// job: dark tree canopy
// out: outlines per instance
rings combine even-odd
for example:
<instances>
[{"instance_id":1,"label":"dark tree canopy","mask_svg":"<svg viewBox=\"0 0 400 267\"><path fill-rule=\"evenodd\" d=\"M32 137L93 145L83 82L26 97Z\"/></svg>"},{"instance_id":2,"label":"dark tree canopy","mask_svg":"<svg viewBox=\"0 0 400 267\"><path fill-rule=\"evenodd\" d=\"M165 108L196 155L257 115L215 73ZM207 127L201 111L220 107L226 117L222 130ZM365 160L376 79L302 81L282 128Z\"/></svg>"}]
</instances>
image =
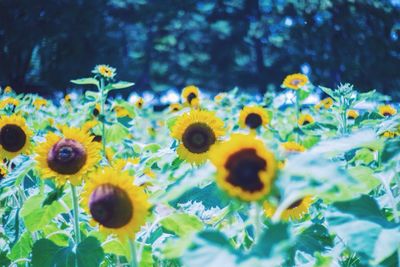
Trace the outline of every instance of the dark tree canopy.
<instances>
[{"instance_id":1,"label":"dark tree canopy","mask_svg":"<svg viewBox=\"0 0 400 267\"><path fill-rule=\"evenodd\" d=\"M192 83L211 91L227 90L237 86L243 89L253 89L261 92L278 87L285 75L306 69L310 70L310 78L313 83L334 86L341 82L349 82L364 90L375 89L394 94L400 86L400 7L390 0L314 0L306 1L286 0L218 0L212 1L146 0L1 0L0 5L0 78L2 86L9 84L19 91L36 91L47 93L70 87L69 79L86 76L96 64L108 64L117 68L119 78L136 82L136 90L151 90L160 91L173 87L179 88Z\"/></svg>"}]
</instances>

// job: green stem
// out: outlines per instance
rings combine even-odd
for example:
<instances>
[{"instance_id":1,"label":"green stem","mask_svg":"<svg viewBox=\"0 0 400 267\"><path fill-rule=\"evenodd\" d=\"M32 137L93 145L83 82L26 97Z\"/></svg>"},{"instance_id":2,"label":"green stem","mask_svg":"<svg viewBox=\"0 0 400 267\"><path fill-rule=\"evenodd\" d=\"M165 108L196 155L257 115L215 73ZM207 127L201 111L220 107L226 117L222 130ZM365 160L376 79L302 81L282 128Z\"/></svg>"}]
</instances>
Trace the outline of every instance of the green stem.
<instances>
[{"instance_id":1,"label":"green stem","mask_svg":"<svg viewBox=\"0 0 400 267\"><path fill-rule=\"evenodd\" d=\"M133 239L129 239L130 250L131 258L130 266L133 267L138 267L137 257L136 252L135 244Z\"/></svg>"},{"instance_id":2,"label":"green stem","mask_svg":"<svg viewBox=\"0 0 400 267\"><path fill-rule=\"evenodd\" d=\"M300 109L299 94L299 90L296 90L296 96L295 105L296 121L296 125L298 125L298 123L300 116ZM300 137L298 132L296 135L296 142L299 142Z\"/></svg>"},{"instance_id":3,"label":"green stem","mask_svg":"<svg viewBox=\"0 0 400 267\"><path fill-rule=\"evenodd\" d=\"M100 88L101 100L100 98L101 104L101 109L100 113L102 120L102 140L103 152L105 159L106 157L106 144L105 125L105 113L106 115L105 108L105 104L107 96L106 96L104 88L104 80L105 79L101 78L100 83Z\"/></svg>"},{"instance_id":4,"label":"green stem","mask_svg":"<svg viewBox=\"0 0 400 267\"><path fill-rule=\"evenodd\" d=\"M259 203L253 203L255 204L254 211L255 212L254 217L254 244L257 244L259 240L261 234L262 228L262 214L261 209Z\"/></svg>"},{"instance_id":5,"label":"green stem","mask_svg":"<svg viewBox=\"0 0 400 267\"><path fill-rule=\"evenodd\" d=\"M79 211L77 195L75 186L71 184L71 188L73 205L74 226L75 238L75 242L77 246L81 241L80 231L79 226Z\"/></svg>"}]
</instances>

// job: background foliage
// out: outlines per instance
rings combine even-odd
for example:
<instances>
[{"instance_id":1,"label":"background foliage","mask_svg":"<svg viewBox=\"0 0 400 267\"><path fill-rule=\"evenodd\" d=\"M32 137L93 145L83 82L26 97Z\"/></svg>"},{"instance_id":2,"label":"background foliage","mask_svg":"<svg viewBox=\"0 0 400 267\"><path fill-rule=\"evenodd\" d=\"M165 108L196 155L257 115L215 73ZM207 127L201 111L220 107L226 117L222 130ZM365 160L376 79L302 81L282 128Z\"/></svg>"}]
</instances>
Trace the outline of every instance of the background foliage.
<instances>
[{"instance_id":1,"label":"background foliage","mask_svg":"<svg viewBox=\"0 0 400 267\"><path fill-rule=\"evenodd\" d=\"M1 0L0 5L0 85L11 84L17 91L49 93L57 89L64 89L71 77L82 77L96 64L107 63L118 68L121 79L136 81L135 90L153 90L160 91L172 87L180 88L187 84L192 83L212 91L237 87L252 89L263 92L279 84L287 73L311 70L309 76L314 83L334 86L341 82L349 82L362 89L375 89L394 94L394 90L400 86L398 71L400 63L400 10L398 0L311 0L307 1L289 0L218 0L214 1L146 0L77 0L70 1L50 0Z\"/></svg>"}]
</instances>

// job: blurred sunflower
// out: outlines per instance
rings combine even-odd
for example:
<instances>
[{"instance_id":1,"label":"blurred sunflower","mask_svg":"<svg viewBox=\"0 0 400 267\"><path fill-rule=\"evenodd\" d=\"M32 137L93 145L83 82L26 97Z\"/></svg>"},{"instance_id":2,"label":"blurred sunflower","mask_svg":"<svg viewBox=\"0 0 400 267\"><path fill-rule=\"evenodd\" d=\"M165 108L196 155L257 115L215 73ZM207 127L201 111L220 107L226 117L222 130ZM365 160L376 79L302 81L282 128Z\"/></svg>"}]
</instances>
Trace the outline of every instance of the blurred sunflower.
<instances>
[{"instance_id":1,"label":"blurred sunflower","mask_svg":"<svg viewBox=\"0 0 400 267\"><path fill-rule=\"evenodd\" d=\"M314 123L314 118L309 114L302 114L299 119L298 121L298 125L300 126L304 126L309 124Z\"/></svg>"},{"instance_id":2,"label":"blurred sunflower","mask_svg":"<svg viewBox=\"0 0 400 267\"><path fill-rule=\"evenodd\" d=\"M138 109L142 109L144 103L144 99L141 97L140 96L136 102L135 101L135 105Z\"/></svg>"},{"instance_id":3,"label":"blurred sunflower","mask_svg":"<svg viewBox=\"0 0 400 267\"><path fill-rule=\"evenodd\" d=\"M198 106L199 104L199 92L200 94L198 87L197 87L193 85L189 85L191 86L187 86L182 90L182 94L183 102L188 104L191 106Z\"/></svg>"},{"instance_id":4,"label":"blurred sunflower","mask_svg":"<svg viewBox=\"0 0 400 267\"><path fill-rule=\"evenodd\" d=\"M217 117L216 117L214 113L209 111L191 110L191 111L180 116L175 123L172 129L171 136L180 141L177 151L179 157L191 163L200 164L206 161L209 157L209 151L212 145L213 145L217 142L219 138L225 134L224 125L223 121Z\"/></svg>"},{"instance_id":5,"label":"blurred sunflower","mask_svg":"<svg viewBox=\"0 0 400 267\"><path fill-rule=\"evenodd\" d=\"M66 94L68 95L65 95L64 100L66 103L70 103L72 100L72 98L70 94Z\"/></svg>"},{"instance_id":6,"label":"blurred sunflower","mask_svg":"<svg viewBox=\"0 0 400 267\"><path fill-rule=\"evenodd\" d=\"M115 111L118 118L125 117L131 117L130 113L129 112L125 107L121 106L116 106L114 107L114 111Z\"/></svg>"},{"instance_id":7,"label":"blurred sunflower","mask_svg":"<svg viewBox=\"0 0 400 267\"><path fill-rule=\"evenodd\" d=\"M107 234L116 234L121 240L125 240L129 238L134 238L136 234L145 223L150 206L148 198L143 189L133 184L133 177L129 176L128 172L114 169L110 167L106 167L92 174L85 185L82 195L82 201L85 208L92 218L99 226L101 231Z\"/></svg>"},{"instance_id":8,"label":"blurred sunflower","mask_svg":"<svg viewBox=\"0 0 400 267\"><path fill-rule=\"evenodd\" d=\"M9 94L13 92L12 87L10 86L6 86L4 89L4 93Z\"/></svg>"},{"instance_id":9,"label":"blurred sunflower","mask_svg":"<svg viewBox=\"0 0 400 267\"><path fill-rule=\"evenodd\" d=\"M296 74L287 75L283 82L283 87L289 88L295 90L297 90L301 88L309 82L307 81L309 81L307 76L303 74L298 73Z\"/></svg>"},{"instance_id":10,"label":"blurred sunflower","mask_svg":"<svg viewBox=\"0 0 400 267\"><path fill-rule=\"evenodd\" d=\"M100 114L101 110L101 105L98 103L97 103L94 108L92 112L92 115L96 117Z\"/></svg>"},{"instance_id":11,"label":"blurred sunflower","mask_svg":"<svg viewBox=\"0 0 400 267\"><path fill-rule=\"evenodd\" d=\"M34 100L33 104L36 109L37 110L39 110L43 107L47 105L47 101L46 99L38 98Z\"/></svg>"},{"instance_id":12,"label":"blurred sunflower","mask_svg":"<svg viewBox=\"0 0 400 267\"><path fill-rule=\"evenodd\" d=\"M36 149L36 153L37 169L43 179L55 178L58 183L63 184L68 180L75 185L79 184L84 175L91 171L96 164L100 161L100 144L96 142L92 142L92 137L86 132L77 128L73 128L63 127L62 132L62 136L52 133L47 134L46 141L38 145Z\"/></svg>"},{"instance_id":13,"label":"blurred sunflower","mask_svg":"<svg viewBox=\"0 0 400 267\"><path fill-rule=\"evenodd\" d=\"M302 145L296 142L284 142L286 143L282 143L282 147L284 148L286 152L303 152L305 151L305 147Z\"/></svg>"},{"instance_id":14,"label":"blurred sunflower","mask_svg":"<svg viewBox=\"0 0 400 267\"><path fill-rule=\"evenodd\" d=\"M33 133L27 126L24 118L18 115L13 115L9 116L4 116L0 117L0 155L2 158L11 159L22 153L27 153L30 148L30 141Z\"/></svg>"},{"instance_id":15,"label":"blurred sunflower","mask_svg":"<svg viewBox=\"0 0 400 267\"><path fill-rule=\"evenodd\" d=\"M388 138L394 138L399 135L399 134L393 131L385 131L382 135L383 137Z\"/></svg>"},{"instance_id":16,"label":"blurred sunflower","mask_svg":"<svg viewBox=\"0 0 400 267\"><path fill-rule=\"evenodd\" d=\"M86 121L82 126L81 129L85 132L90 132L90 130L92 130L95 126L99 124L99 121L95 120L88 120L90 121Z\"/></svg>"},{"instance_id":17,"label":"blurred sunflower","mask_svg":"<svg viewBox=\"0 0 400 267\"><path fill-rule=\"evenodd\" d=\"M113 79L116 74L116 69L107 65L97 65L92 72L92 73L101 75L103 77L109 79Z\"/></svg>"},{"instance_id":18,"label":"blurred sunflower","mask_svg":"<svg viewBox=\"0 0 400 267\"><path fill-rule=\"evenodd\" d=\"M271 185L276 175L277 164L273 153L267 149L263 142L251 135L237 134L233 134L229 140L221 143L213 147L211 153L211 160L217 169L217 184L230 195L246 201L253 201L262 199L270 191Z\"/></svg>"},{"instance_id":19,"label":"blurred sunflower","mask_svg":"<svg viewBox=\"0 0 400 267\"><path fill-rule=\"evenodd\" d=\"M378 108L379 114L383 115L381 116L389 117L396 114L397 112L397 110L393 107L390 105L383 105Z\"/></svg>"},{"instance_id":20,"label":"blurred sunflower","mask_svg":"<svg viewBox=\"0 0 400 267\"><path fill-rule=\"evenodd\" d=\"M259 106L246 106L240 111L239 120L239 126L243 128L248 127L251 129L256 129L260 127L261 126L266 126L269 122L269 117L267 111L263 108Z\"/></svg>"},{"instance_id":21,"label":"blurred sunflower","mask_svg":"<svg viewBox=\"0 0 400 267\"><path fill-rule=\"evenodd\" d=\"M181 110L181 105L178 103L171 103L169 107L171 112L177 112L177 111Z\"/></svg>"},{"instance_id":22,"label":"blurred sunflower","mask_svg":"<svg viewBox=\"0 0 400 267\"><path fill-rule=\"evenodd\" d=\"M222 100L228 96L228 94L224 92L217 94L214 98L214 100L216 103L220 103Z\"/></svg>"},{"instance_id":23,"label":"blurred sunflower","mask_svg":"<svg viewBox=\"0 0 400 267\"><path fill-rule=\"evenodd\" d=\"M0 109L4 109L8 106L12 106L13 108L18 106L20 103L21 102L17 99L12 97L7 97L9 98L6 98L0 101Z\"/></svg>"},{"instance_id":24,"label":"blurred sunflower","mask_svg":"<svg viewBox=\"0 0 400 267\"><path fill-rule=\"evenodd\" d=\"M332 107L333 103L333 99L330 97L328 97L322 100L315 106L318 111L321 107L325 107L323 108L328 109Z\"/></svg>"},{"instance_id":25,"label":"blurred sunflower","mask_svg":"<svg viewBox=\"0 0 400 267\"><path fill-rule=\"evenodd\" d=\"M280 218L285 221L294 220L299 220L304 217L304 215L308 213L309 209L313 202L313 201L312 197L308 196L305 197L300 199L292 203L287 209L283 211ZM265 215L270 218L273 216L276 210L276 206L271 203L266 201L265 203L264 201L264 207Z\"/></svg>"},{"instance_id":26,"label":"blurred sunflower","mask_svg":"<svg viewBox=\"0 0 400 267\"><path fill-rule=\"evenodd\" d=\"M359 115L358 111L356 110L348 110L347 114L347 118L349 119L353 119L353 120L357 118Z\"/></svg>"},{"instance_id":27,"label":"blurred sunflower","mask_svg":"<svg viewBox=\"0 0 400 267\"><path fill-rule=\"evenodd\" d=\"M5 179L5 177L7 174L7 168L4 166L0 166L0 182L4 177Z\"/></svg>"}]
</instances>

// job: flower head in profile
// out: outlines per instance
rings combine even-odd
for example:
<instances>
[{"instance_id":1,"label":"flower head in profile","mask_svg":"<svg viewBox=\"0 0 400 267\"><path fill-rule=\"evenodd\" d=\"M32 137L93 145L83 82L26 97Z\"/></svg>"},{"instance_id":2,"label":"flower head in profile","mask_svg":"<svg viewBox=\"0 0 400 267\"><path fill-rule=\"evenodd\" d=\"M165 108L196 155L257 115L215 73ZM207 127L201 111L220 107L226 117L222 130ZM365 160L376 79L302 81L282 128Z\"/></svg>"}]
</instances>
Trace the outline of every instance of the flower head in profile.
<instances>
[{"instance_id":1,"label":"flower head in profile","mask_svg":"<svg viewBox=\"0 0 400 267\"><path fill-rule=\"evenodd\" d=\"M200 101L199 96L200 93L199 88L193 85L188 85L190 86L186 86L182 91L182 98L184 103L188 105L193 107L197 107L199 105Z\"/></svg>"},{"instance_id":2,"label":"flower head in profile","mask_svg":"<svg viewBox=\"0 0 400 267\"><path fill-rule=\"evenodd\" d=\"M357 110L351 109L352 110L348 110L347 113L347 118L353 120L354 120L359 116L359 112Z\"/></svg>"},{"instance_id":3,"label":"flower head in profile","mask_svg":"<svg viewBox=\"0 0 400 267\"><path fill-rule=\"evenodd\" d=\"M8 87L7 85L4 89L4 93L9 94L13 92L13 91L12 87L8 85Z\"/></svg>"},{"instance_id":4,"label":"flower head in profile","mask_svg":"<svg viewBox=\"0 0 400 267\"><path fill-rule=\"evenodd\" d=\"M297 90L301 88L307 84L308 82L309 81L307 76L303 74L298 73L296 74L287 75L283 82L282 86L286 88L291 88L289 89Z\"/></svg>"},{"instance_id":5,"label":"flower head in profile","mask_svg":"<svg viewBox=\"0 0 400 267\"><path fill-rule=\"evenodd\" d=\"M176 112L180 110L181 110L182 107L181 106L179 103L171 103L169 107L170 111L172 112Z\"/></svg>"},{"instance_id":6,"label":"flower head in profile","mask_svg":"<svg viewBox=\"0 0 400 267\"><path fill-rule=\"evenodd\" d=\"M308 196L306 196L292 203L288 208L283 211L280 217L283 221L295 220L299 220L303 218L308 212L311 205L312 205L313 201L312 197ZM264 208L265 214L267 217L272 218L276 210L276 206L269 202L264 202Z\"/></svg>"},{"instance_id":7,"label":"flower head in profile","mask_svg":"<svg viewBox=\"0 0 400 267\"><path fill-rule=\"evenodd\" d=\"M389 105L383 105L378 108L379 114L380 114L385 117L390 117L396 114L397 112L397 111L393 106Z\"/></svg>"},{"instance_id":8,"label":"flower head in profile","mask_svg":"<svg viewBox=\"0 0 400 267\"><path fill-rule=\"evenodd\" d=\"M136 100L135 104L136 108L141 109L143 108L144 103L144 99L141 97L140 97Z\"/></svg>"},{"instance_id":9,"label":"flower head in profile","mask_svg":"<svg viewBox=\"0 0 400 267\"><path fill-rule=\"evenodd\" d=\"M92 71L92 73L99 75L104 78L108 79L112 79L115 77L116 73L116 69L107 65L101 64L103 65L97 65Z\"/></svg>"},{"instance_id":10,"label":"flower head in profile","mask_svg":"<svg viewBox=\"0 0 400 267\"><path fill-rule=\"evenodd\" d=\"M309 114L302 114L299 119L298 121L298 125L301 126L306 126L306 125L314 123L314 118Z\"/></svg>"},{"instance_id":11,"label":"flower head in profile","mask_svg":"<svg viewBox=\"0 0 400 267\"><path fill-rule=\"evenodd\" d=\"M282 143L282 146L286 152L294 153L298 153L303 152L305 151L305 147L302 145L296 142L289 141L289 142Z\"/></svg>"}]
</instances>

